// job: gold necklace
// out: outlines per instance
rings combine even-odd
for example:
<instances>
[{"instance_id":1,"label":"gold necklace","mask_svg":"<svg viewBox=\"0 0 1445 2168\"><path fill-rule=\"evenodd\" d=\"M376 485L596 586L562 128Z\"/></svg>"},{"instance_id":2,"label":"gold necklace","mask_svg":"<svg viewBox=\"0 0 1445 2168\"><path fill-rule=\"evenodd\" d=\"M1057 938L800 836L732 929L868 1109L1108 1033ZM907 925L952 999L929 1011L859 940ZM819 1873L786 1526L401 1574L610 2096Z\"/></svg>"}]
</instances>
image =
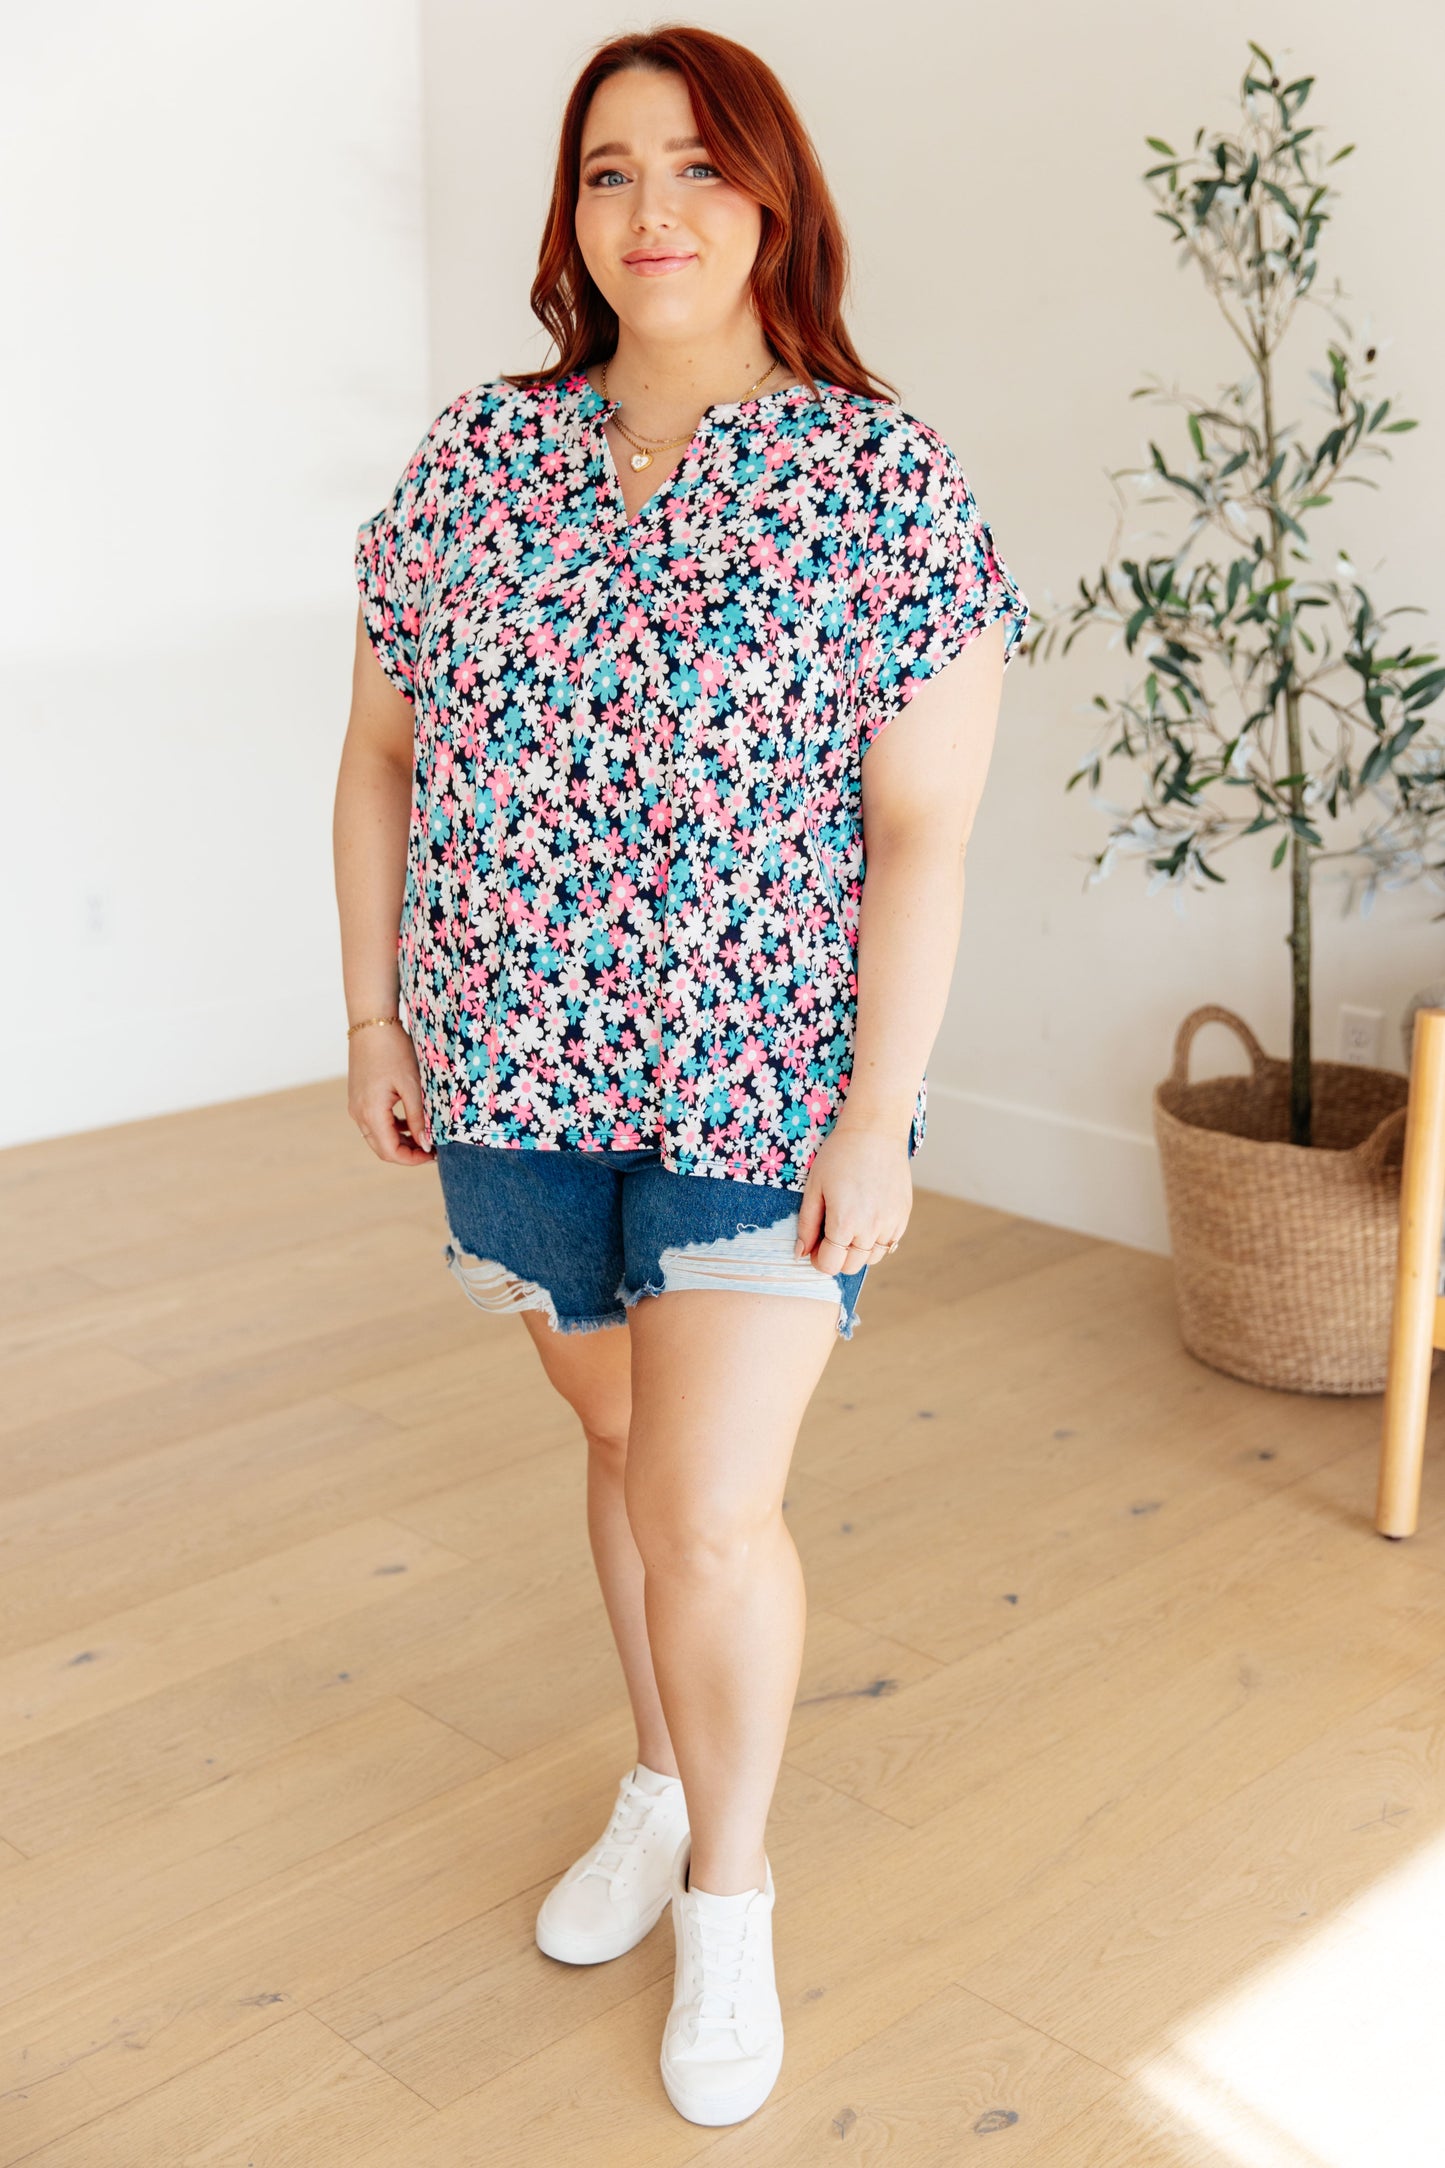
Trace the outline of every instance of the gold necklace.
<instances>
[{"instance_id":1,"label":"gold necklace","mask_svg":"<svg viewBox=\"0 0 1445 2168\"><path fill-rule=\"evenodd\" d=\"M686 436L671 440L644 440L631 433L615 414L610 418L625 440L636 447L630 458L630 465L635 470L641 471L651 464L653 452L689 444L696 433L695 429ZM780 364L776 357L764 374L742 395L744 399L752 396ZM601 365L601 391L605 403L607 396L607 378L608 362Z\"/></svg>"}]
</instances>

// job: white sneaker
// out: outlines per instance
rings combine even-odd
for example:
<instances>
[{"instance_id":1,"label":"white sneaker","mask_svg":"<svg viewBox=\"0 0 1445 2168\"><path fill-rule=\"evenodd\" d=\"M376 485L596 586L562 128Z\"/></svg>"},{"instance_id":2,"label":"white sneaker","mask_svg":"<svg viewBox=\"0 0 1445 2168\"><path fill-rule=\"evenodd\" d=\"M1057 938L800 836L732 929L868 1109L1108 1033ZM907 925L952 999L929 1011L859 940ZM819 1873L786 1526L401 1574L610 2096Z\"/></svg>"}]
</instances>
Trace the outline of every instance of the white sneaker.
<instances>
[{"instance_id":1,"label":"white sneaker","mask_svg":"<svg viewBox=\"0 0 1445 2168\"><path fill-rule=\"evenodd\" d=\"M586 1964L609 1960L630 1950L648 1934L671 1899L670 1870L680 1836L687 1834L688 1818L681 1779L649 1771L639 1763L620 1782L615 1806L604 1835L568 1869L543 1900L536 1920L536 1942L542 1952L567 1963Z\"/></svg>"},{"instance_id":2,"label":"white sneaker","mask_svg":"<svg viewBox=\"0 0 1445 2168\"><path fill-rule=\"evenodd\" d=\"M684 1888L691 1847L690 1833L680 1842L673 1864L671 1892L676 1953L673 2000L663 2032L660 2063L663 2085L674 2107L688 2120L705 2125L731 2124L747 2117L764 2102L776 2082L783 2056L783 2021L774 1978L771 1925L775 1894L770 1862L764 1889L723 1896Z\"/></svg>"}]
</instances>

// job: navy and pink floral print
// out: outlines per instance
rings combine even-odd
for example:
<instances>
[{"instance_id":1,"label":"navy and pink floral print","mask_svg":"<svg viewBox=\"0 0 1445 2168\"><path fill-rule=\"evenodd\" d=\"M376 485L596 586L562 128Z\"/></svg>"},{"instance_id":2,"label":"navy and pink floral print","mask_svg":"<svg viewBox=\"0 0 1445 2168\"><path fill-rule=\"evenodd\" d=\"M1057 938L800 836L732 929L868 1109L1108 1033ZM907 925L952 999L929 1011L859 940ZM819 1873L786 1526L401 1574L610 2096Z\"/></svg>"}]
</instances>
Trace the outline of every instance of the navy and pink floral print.
<instances>
[{"instance_id":1,"label":"navy and pink floral print","mask_svg":"<svg viewBox=\"0 0 1445 2168\"><path fill-rule=\"evenodd\" d=\"M630 521L602 424L616 408L580 372L533 387L490 381L461 394L431 424L387 504L358 530L356 564L365 624L384 671L414 701L414 788L399 946L400 986L435 1139L523 1147L631 1150L654 1142L674 1170L799 1189L847 1094L856 1023L856 947L865 859L860 782L866 749L921 685L987 625L1005 619L1010 660L1030 615L951 450L935 431L897 406L828 385L795 387L708 409L677 470ZM927 1078L920 1078L908 1150L916 1152L926 1124Z\"/></svg>"}]
</instances>

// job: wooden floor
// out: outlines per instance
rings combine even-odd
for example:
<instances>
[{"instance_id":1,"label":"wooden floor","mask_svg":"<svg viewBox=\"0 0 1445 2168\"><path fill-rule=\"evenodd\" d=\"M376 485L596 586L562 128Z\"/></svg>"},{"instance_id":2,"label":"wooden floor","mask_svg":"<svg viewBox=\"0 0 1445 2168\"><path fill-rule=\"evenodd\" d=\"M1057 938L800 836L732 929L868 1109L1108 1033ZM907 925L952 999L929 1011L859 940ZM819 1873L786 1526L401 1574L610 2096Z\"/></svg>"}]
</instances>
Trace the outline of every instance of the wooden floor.
<instances>
[{"instance_id":1,"label":"wooden floor","mask_svg":"<svg viewBox=\"0 0 1445 2168\"><path fill-rule=\"evenodd\" d=\"M1381 1401L1296 1398L1246 1386L1194 1362L1178 1344L1168 1261L920 1191L904 1248L869 1277L854 1341L838 1343L802 1433L787 1501L811 1599L805 1669L768 1835L787 2057L775 2095L750 2122L711 2134L670 2109L656 2067L672 1974L671 1918L621 1961L573 1969L540 1956L531 1935L541 1895L602 1825L635 1742L585 1538L583 1452L518 1320L481 1317L443 1268L437 1178L371 1160L330 1084L22 1148L2 1156L4 1750L0 1760L0 2162L55 2168L466 2168L873 2161L1053 2168L1407 2168L1445 2160L1445 2089L1438 2050L1445 1919L1445 1417L1432 1410L1420 1533L1392 1544L1371 1528Z\"/></svg>"}]
</instances>

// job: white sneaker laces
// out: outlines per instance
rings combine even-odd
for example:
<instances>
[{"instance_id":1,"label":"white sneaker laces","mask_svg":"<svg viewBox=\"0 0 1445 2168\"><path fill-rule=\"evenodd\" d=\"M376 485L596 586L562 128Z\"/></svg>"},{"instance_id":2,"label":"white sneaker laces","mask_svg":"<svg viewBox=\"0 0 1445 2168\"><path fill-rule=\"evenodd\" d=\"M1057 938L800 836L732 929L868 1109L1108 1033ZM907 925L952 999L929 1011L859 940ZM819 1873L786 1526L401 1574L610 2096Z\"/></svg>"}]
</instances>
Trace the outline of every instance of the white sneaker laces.
<instances>
[{"instance_id":1,"label":"white sneaker laces","mask_svg":"<svg viewBox=\"0 0 1445 2168\"><path fill-rule=\"evenodd\" d=\"M629 1847L633 1847L648 1808L659 1796L643 1790L630 1776L622 1779L616 1804L595 1856L578 1877L579 1881L589 1875L595 1875L611 1883L630 1857Z\"/></svg>"},{"instance_id":2,"label":"white sneaker laces","mask_svg":"<svg viewBox=\"0 0 1445 2168\"><path fill-rule=\"evenodd\" d=\"M690 1908L689 1925L694 1937L702 1986L688 2017L688 2035L695 2044L703 2029L736 2031L742 2041L742 2026L752 2030L751 2019L738 2009L748 1969L750 1914L744 1913L719 1917L706 1915L696 1908Z\"/></svg>"}]
</instances>

